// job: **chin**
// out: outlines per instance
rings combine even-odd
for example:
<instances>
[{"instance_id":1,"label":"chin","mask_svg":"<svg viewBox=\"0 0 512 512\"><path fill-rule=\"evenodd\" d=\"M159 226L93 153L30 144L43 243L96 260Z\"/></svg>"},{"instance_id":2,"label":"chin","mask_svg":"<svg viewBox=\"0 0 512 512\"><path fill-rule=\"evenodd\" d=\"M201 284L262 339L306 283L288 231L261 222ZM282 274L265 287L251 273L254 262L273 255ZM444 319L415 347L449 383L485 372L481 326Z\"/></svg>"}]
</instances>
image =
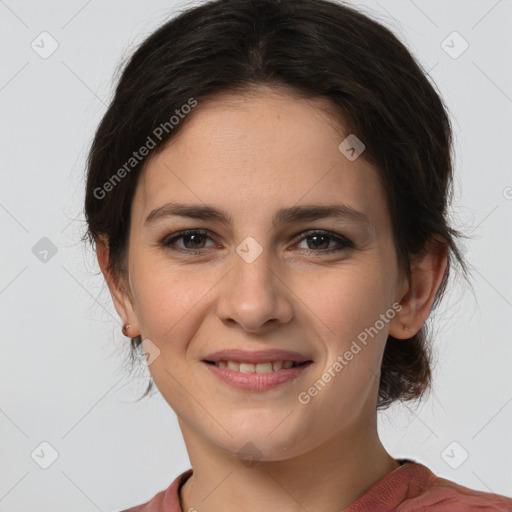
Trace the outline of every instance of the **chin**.
<instances>
[{"instance_id":1,"label":"chin","mask_svg":"<svg viewBox=\"0 0 512 512\"><path fill-rule=\"evenodd\" d=\"M263 442L248 438L237 437L237 441L231 442L229 446L222 446L221 448L232 456L236 456L243 463L249 467L258 462L284 461L297 455L296 447L290 446L289 441L281 443L271 443L267 441Z\"/></svg>"},{"instance_id":2,"label":"chin","mask_svg":"<svg viewBox=\"0 0 512 512\"><path fill-rule=\"evenodd\" d=\"M286 460L306 451L305 441L303 438L298 440L299 435L299 431L293 431L292 425L287 425L288 429L283 426L278 424L284 420L280 417L279 421L273 422L271 425L267 423L259 424L255 420L251 422L247 429L239 426L229 431L237 433L232 437L224 438L222 442L216 442L217 446L231 455L237 456L242 461L275 461Z\"/></svg>"}]
</instances>

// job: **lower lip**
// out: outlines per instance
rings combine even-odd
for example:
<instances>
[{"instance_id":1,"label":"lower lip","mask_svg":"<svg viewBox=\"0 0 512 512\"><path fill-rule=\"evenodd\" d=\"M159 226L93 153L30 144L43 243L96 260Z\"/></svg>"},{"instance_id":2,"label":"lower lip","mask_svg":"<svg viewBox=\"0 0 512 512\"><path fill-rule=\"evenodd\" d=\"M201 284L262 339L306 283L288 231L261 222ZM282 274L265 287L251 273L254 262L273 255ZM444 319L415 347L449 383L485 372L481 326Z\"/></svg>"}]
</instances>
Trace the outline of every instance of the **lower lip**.
<instances>
[{"instance_id":1,"label":"lower lip","mask_svg":"<svg viewBox=\"0 0 512 512\"><path fill-rule=\"evenodd\" d=\"M218 367L209 363L203 362L213 374L224 382L237 389L249 391L264 391L269 390L298 377L302 375L311 364L310 362L303 364L299 366L266 373L258 373L254 372L248 373L244 373L232 370L226 367Z\"/></svg>"}]
</instances>

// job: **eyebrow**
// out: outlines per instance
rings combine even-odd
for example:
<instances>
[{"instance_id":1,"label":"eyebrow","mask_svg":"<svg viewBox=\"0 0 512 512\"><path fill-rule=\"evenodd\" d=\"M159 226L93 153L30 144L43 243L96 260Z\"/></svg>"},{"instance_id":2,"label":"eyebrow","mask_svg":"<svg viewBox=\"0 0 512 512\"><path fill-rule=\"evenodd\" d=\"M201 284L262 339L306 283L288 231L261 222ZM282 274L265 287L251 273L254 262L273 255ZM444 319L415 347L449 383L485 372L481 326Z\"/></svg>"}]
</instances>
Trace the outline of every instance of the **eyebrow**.
<instances>
[{"instance_id":1,"label":"eyebrow","mask_svg":"<svg viewBox=\"0 0 512 512\"><path fill-rule=\"evenodd\" d=\"M273 225L291 223L299 221L313 221L328 218L348 219L363 224L373 229L373 222L363 213L345 204L307 204L305 205L288 207L278 210L273 219ZM216 221L226 225L230 224L232 220L230 215L212 206L200 204L187 204L172 202L163 205L152 210L146 218L143 225L147 226L152 225L165 218L176 216L204 220Z\"/></svg>"}]
</instances>

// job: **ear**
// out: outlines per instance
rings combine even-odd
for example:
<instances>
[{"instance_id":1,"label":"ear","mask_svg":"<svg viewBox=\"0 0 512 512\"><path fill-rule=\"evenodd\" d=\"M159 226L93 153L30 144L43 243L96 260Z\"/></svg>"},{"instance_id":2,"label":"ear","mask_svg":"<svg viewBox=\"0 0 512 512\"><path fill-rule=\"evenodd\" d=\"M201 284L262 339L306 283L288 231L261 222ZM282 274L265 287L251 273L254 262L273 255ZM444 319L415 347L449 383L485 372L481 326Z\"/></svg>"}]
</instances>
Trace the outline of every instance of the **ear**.
<instances>
[{"instance_id":1,"label":"ear","mask_svg":"<svg viewBox=\"0 0 512 512\"><path fill-rule=\"evenodd\" d=\"M130 324L130 337L137 337L140 333L139 327L134 308L133 298L129 289L129 284L125 283L125 280L112 274L108 269L109 257L109 240L103 237L97 241L96 248L97 257L100 268L106 281L112 297L115 308L124 324Z\"/></svg>"},{"instance_id":2,"label":"ear","mask_svg":"<svg viewBox=\"0 0 512 512\"><path fill-rule=\"evenodd\" d=\"M400 339L410 338L418 332L429 316L435 297L443 278L446 269L448 249L446 243L436 238L432 237L423 253L411 261L411 280L401 291L398 300L402 308L391 321L389 334L395 338Z\"/></svg>"}]
</instances>

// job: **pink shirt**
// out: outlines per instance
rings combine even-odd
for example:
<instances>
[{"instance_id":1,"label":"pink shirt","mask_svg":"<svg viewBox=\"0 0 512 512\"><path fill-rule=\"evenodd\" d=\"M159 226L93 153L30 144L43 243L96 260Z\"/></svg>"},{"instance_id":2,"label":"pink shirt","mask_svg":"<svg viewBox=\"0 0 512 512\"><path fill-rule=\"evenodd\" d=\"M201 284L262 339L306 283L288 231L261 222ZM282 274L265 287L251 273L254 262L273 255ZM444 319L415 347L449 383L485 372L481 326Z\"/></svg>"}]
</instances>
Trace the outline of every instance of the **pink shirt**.
<instances>
[{"instance_id":1,"label":"pink shirt","mask_svg":"<svg viewBox=\"0 0 512 512\"><path fill-rule=\"evenodd\" d=\"M344 512L480 512L512 512L512 499L507 497L495 494L473 490L450 481L436 476L424 465L410 461L405 461L403 465L373 485L370 489L347 508ZM177 477L166 490L158 493L148 502L121 512L187 512L182 510L179 497L179 489L192 474L193 470L189 469Z\"/></svg>"}]
</instances>

